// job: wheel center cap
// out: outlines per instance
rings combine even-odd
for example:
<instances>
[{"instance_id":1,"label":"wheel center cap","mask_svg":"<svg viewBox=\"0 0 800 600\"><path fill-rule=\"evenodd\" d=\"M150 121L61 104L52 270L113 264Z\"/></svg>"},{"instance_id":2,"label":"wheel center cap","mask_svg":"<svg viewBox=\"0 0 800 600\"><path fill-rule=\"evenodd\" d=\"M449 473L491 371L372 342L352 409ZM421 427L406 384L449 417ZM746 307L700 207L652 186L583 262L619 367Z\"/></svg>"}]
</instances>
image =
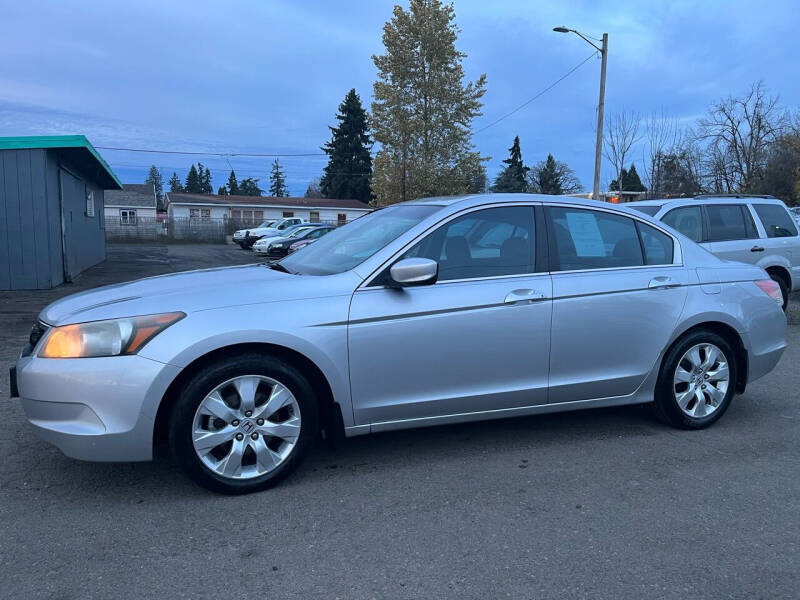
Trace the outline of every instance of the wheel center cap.
<instances>
[{"instance_id":1,"label":"wheel center cap","mask_svg":"<svg viewBox=\"0 0 800 600\"><path fill-rule=\"evenodd\" d=\"M253 430L254 431L256 426L254 422L249 419L243 419L239 425L239 429L246 434L250 434Z\"/></svg>"}]
</instances>

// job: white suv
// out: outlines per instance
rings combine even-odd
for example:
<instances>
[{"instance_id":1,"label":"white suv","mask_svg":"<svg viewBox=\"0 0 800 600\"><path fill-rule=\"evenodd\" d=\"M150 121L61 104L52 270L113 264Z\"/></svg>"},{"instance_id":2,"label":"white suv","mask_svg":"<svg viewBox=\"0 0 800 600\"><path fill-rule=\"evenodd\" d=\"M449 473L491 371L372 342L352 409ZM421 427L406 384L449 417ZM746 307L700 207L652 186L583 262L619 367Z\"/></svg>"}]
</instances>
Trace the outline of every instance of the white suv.
<instances>
[{"instance_id":1,"label":"white suv","mask_svg":"<svg viewBox=\"0 0 800 600\"><path fill-rule=\"evenodd\" d=\"M800 239L796 222L783 202L772 196L738 195L715 195L671 200L665 199L632 202L625 205L656 218L690 238L721 258L754 264L763 267L773 280L779 284L783 295L783 307L787 306L789 292L800 290Z\"/></svg>"},{"instance_id":2,"label":"white suv","mask_svg":"<svg viewBox=\"0 0 800 600\"><path fill-rule=\"evenodd\" d=\"M273 236L279 234L288 228L305 222L303 219L295 217L288 217L278 220L270 221L266 221L257 227L235 231L233 235L233 241L238 244L243 248L251 248L254 243L259 239L265 236Z\"/></svg>"}]
</instances>

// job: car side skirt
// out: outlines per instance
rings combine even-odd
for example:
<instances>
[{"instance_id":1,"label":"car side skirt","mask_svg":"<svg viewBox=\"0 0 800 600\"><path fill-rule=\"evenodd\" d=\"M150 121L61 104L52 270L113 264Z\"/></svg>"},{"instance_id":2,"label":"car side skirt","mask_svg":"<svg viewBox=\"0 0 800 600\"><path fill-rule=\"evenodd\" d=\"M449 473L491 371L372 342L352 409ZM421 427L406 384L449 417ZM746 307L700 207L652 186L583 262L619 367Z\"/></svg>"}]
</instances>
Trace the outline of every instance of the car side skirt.
<instances>
[{"instance_id":1,"label":"car side skirt","mask_svg":"<svg viewBox=\"0 0 800 600\"><path fill-rule=\"evenodd\" d=\"M477 412L446 415L403 420L381 422L345 428L345 435L349 437L378 432L478 421L490 420L532 415L588 409L648 403L653 401L652 393L641 393L641 389L636 393L626 396L544 404L532 406Z\"/></svg>"}]
</instances>

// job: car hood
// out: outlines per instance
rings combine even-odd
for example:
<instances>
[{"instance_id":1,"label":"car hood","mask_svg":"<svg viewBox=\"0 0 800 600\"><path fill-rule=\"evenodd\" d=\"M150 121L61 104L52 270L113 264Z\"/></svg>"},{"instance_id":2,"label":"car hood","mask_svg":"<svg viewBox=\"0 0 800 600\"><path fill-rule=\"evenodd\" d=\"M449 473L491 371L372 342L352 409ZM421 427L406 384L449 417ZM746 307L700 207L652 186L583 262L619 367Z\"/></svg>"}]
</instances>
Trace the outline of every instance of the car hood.
<instances>
[{"instance_id":1,"label":"car hood","mask_svg":"<svg viewBox=\"0 0 800 600\"><path fill-rule=\"evenodd\" d=\"M243 235L248 232L250 236L256 235L262 235L266 234L273 233L273 234L277 232L277 230L270 228L250 228L248 229L244 229L238 230L234 233Z\"/></svg>"},{"instance_id":2,"label":"car hood","mask_svg":"<svg viewBox=\"0 0 800 600\"><path fill-rule=\"evenodd\" d=\"M337 295L351 293L362 279L351 272L325 277L289 274L269 268L262 264L197 270L146 278L125 283L106 286L68 296L49 305L40 314L40 320L51 325L61 325L80 322L177 311L188 313L222 307Z\"/></svg>"}]
</instances>

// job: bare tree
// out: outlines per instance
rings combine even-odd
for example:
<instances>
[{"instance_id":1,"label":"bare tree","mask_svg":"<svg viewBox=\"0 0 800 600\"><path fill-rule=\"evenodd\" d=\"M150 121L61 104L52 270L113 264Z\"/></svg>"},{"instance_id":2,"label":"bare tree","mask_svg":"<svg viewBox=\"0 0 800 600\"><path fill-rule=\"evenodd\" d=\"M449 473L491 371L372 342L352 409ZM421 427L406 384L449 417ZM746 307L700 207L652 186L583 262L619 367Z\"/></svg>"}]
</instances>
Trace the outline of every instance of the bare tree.
<instances>
[{"instance_id":1,"label":"bare tree","mask_svg":"<svg viewBox=\"0 0 800 600\"><path fill-rule=\"evenodd\" d=\"M621 173L632 148L639 139L639 130L641 118L637 113L623 111L612 116L608 123L604 137L604 155L614 168L615 178L618 183L618 187L621 187Z\"/></svg>"},{"instance_id":2,"label":"bare tree","mask_svg":"<svg viewBox=\"0 0 800 600\"><path fill-rule=\"evenodd\" d=\"M664 163L668 154L672 153L680 142L680 133L676 119L666 114L663 109L651 114L644 123L644 137L646 141L643 149L642 160L645 168L644 173L645 184L648 189L649 197L653 198L662 197L667 190L663 189L663 178Z\"/></svg>"},{"instance_id":3,"label":"bare tree","mask_svg":"<svg viewBox=\"0 0 800 600\"><path fill-rule=\"evenodd\" d=\"M730 96L712 105L706 116L699 120L696 133L697 140L704 145L704 168L708 186L715 192L748 192L756 189L763 178L770 147L785 129L788 123L788 116L779 105L777 96L769 96L762 81L752 85L748 93L739 98Z\"/></svg>"}]
</instances>

